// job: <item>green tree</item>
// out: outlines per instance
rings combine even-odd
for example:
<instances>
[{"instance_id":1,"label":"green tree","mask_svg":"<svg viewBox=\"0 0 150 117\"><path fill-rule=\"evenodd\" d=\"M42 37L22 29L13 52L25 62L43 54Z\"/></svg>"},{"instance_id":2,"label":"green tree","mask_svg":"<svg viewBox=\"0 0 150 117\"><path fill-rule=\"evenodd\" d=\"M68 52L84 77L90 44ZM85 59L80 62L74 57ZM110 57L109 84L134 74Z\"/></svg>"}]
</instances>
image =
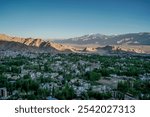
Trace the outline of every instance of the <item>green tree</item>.
<instances>
[{"instance_id":1,"label":"green tree","mask_svg":"<svg viewBox=\"0 0 150 117\"><path fill-rule=\"evenodd\" d=\"M62 90L60 90L56 89L58 90L54 92L56 93L55 96L57 99L61 99L68 100L69 99L70 100L76 97L73 87L69 86L69 85L67 82L64 87L63 86Z\"/></svg>"},{"instance_id":2,"label":"green tree","mask_svg":"<svg viewBox=\"0 0 150 117\"><path fill-rule=\"evenodd\" d=\"M95 81L100 80L101 76L101 73L99 73L96 71L92 71L90 72L86 72L85 75L85 79L91 81Z\"/></svg>"}]
</instances>

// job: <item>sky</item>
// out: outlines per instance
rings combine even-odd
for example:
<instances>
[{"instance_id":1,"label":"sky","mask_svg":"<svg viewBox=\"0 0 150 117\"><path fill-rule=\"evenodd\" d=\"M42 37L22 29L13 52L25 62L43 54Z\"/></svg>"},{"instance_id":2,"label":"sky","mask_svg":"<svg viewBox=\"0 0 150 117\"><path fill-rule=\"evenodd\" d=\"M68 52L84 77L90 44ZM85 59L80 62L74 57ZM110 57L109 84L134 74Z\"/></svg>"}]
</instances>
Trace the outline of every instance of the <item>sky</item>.
<instances>
[{"instance_id":1,"label":"sky","mask_svg":"<svg viewBox=\"0 0 150 117\"><path fill-rule=\"evenodd\" d=\"M60 39L81 36L86 34L97 33L110 35L113 34L122 34L127 33L146 32L150 32L150 0L0 0L0 33L6 34L14 36L27 37L41 38L48 39Z\"/></svg>"}]
</instances>

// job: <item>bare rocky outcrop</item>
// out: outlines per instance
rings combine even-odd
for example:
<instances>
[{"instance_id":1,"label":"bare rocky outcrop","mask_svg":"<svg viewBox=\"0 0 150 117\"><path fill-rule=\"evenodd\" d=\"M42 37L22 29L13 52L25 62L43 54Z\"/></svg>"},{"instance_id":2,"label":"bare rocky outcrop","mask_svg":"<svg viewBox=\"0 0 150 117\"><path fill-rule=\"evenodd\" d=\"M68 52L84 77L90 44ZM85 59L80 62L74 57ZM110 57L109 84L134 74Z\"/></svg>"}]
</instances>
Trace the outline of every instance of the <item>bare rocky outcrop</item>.
<instances>
[{"instance_id":1,"label":"bare rocky outcrop","mask_svg":"<svg viewBox=\"0 0 150 117\"><path fill-rule=\"evenodd\" d=\"M48 41L45 41L39 38L34 39L32 38L28 38L12 37L4 34L0 34L0 44L1 48L0 49L6 50L11 49L13 49L17 51L18 49L18 51L22 50L27 51L25 50L31 51L29 50L33 51L35 50L38 51L36 50L41 51L39 50L44 51L46 52L51 50L52 51L73 51L74 49L72 47L56 43Z\"/></svg>"}]
</instances>

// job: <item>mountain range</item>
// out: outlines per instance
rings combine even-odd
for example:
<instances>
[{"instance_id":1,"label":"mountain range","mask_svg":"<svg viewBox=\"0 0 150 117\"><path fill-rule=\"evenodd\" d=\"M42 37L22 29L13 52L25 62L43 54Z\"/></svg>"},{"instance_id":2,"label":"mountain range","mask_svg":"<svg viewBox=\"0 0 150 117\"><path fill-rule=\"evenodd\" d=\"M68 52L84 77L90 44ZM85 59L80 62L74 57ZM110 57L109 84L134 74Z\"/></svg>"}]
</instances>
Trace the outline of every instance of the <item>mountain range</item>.
<instances>
[{"instance_id":1,"label":"mountain range","mask_svg":"<svg viewBox=\"0 0 150 117\"><path fill-rule=\"evenodd\" d=\"M78 44L82 45L89 44L107 45L125 45L123 44L132 45L150 45L150 33L146 32L142 32L140 33L131 33L127 34L115 35L110 35L94 34L90 34L79 37L72 38L61 40L55 40L55 42L61 43Z\"/></svg>"},{"instance_id":2,"label":"mountain range","mask_svg":"<svg viewBox=\"0 0 150 117\"><path fill-rule=\"evenodd\" d=\"M3 34L0 34L0 50L6 50L21 51L36 52L51 52L66 51L74 51L72 50L74 49L69 46L64 45L55 43L56 42L46 41L45 41L39 38L33 39L35 38L29 38L13 37Z\"/></svg>"},{"instance_id":3,"label":"mountain range","mask_svg":"<svg viewBox=\"0 0 150 117\"><path fill-rule=\"evenodd\" d=\"M137 48L132 48L125 46L127 47L122 47L119 45L150 45L150 33L130 33L132 34L116 35L108 36L99 34L83 35L85 36L73 38L64 40L46 41L39 38L29 38L15 37L9 36L5 34L0 34L0 51L8 51L27 52L35 52L33 53L42 52L48 52L52 53L61 52L69 52L86 53L84 52L92 53L107 54L116 52L118 53L122 52L139 53L150 53L150 49L149 48L147 49L146 47L146 51L141 48L139 47L141 46L137 46ZM68 43L80 45L83 47L78 47L71 45L65 44L67 43ZM85 44L102 45L104 46L92 46L92 47Z\"/></svg>"}]
</instances>

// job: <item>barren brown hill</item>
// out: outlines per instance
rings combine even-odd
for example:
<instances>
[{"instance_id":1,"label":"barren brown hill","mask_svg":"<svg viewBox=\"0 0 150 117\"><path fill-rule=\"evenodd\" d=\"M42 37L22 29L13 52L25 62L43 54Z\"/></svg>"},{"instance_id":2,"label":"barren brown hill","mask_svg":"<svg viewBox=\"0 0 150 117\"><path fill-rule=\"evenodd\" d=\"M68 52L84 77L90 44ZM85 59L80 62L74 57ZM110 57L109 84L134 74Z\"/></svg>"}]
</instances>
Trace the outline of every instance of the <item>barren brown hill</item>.
<instances>
[{"instance_id":1,"label":"barren brown hill","mask_svg":"<svg viewBox=\"0 0 150 117\"><path fill-rule=\"evenodd\" d=\"M150 53L150 49L149 48L148 49L149 45L146 49L144 45L140 46L141 45L131 45L133 46L127 45L116 45L106 46L102 46L95 44L91 46L89 45L82 45L82 47L80 47L81 45L76 46L65 44L59 44L54 42L42 40L43 39L38 38L32 39L34 38L30 38L12 37L4 34L0 34L0 50L4 50L2 51L8 50L17 51L34 52L74 52L85 53L83 52L90 53L107 54L109 54L113 52L122 53L122 52L135 53Z\"/></svg>"},{"instance_id":2,"label":"barren brown hill","mask_svg":"<svg viewBox=\"0 0 150 117\"><path fill-rule=\"evenodd\" d=\"M66 51L71 50L69 51L74 51L74 48L73 48L69 46L64 45L55 43L54 42L46 41L43 40L38 38L34 39L33 38L29 38L13 37L3 34L0 34L0 42L1 40L0 47L1 45L0 49L7 50L8 48L11 49L15 47L15 50L20 50L21 48L21 51L24 47L24 50L34 50L38 49L36 50L49 51Z\"/></svg>"}]
</instances>

